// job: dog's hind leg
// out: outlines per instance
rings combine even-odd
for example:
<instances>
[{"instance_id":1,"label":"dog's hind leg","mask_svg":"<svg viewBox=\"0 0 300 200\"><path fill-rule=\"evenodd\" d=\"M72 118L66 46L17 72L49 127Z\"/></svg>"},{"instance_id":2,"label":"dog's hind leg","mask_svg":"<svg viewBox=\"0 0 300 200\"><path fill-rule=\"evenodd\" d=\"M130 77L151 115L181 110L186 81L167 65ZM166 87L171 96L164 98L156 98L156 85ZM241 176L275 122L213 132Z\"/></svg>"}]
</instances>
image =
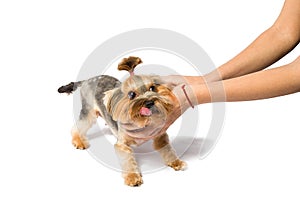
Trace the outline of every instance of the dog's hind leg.
<instances>
[{"instance_id":1,"label":"dog's hind leg","mask_svg":"<svg viewBox=\"0 0 300 200\"><path fill-rule=\"evenodd\" d=\"M157 137L153 139L153 145L154 149L158 151L166 164L167 165L171 167L175 170L177 171L180 170L184 170L187 166L187 164L183 161L178 158L175 151L172 147L169 142L169 138L167 134L165 132L164 134Z\"/></svg>"},{"instance_id":2,"label":"dog's hind leg","mask_svg":"<svg viewBox=\"0 0 300 200\"><path fill-rule=\"evenodd\" d=\"M75 124L73 127L71 132L72 136L72 144L78 149L85 149L89 147L89 144L86 135L87 132L92 126L96 121L98 114L91 105L88 104L85 100L86 99L82 99L82 108L80 114L79 119Z\"/></svg>"}]
</instances>

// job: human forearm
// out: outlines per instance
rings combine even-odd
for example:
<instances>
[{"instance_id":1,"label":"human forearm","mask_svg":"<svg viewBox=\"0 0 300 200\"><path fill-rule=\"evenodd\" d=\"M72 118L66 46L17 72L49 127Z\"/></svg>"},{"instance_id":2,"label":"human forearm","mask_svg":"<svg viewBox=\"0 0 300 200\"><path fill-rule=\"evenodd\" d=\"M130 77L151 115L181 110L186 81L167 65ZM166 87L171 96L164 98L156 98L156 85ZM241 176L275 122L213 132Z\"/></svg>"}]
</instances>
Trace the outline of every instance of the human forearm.
<instances>
[{"instance_id":1,"label":"human forearm","mask_svg":"<svg viewBox=\"0 0 300 200\"><path fill-rule=\"evenodd\" d=\"M294 48L298 44L300 40L300 0L286 0L284 4L283 8L278 18L272 26L264 32L256 39L245 49L240 53L232 59L226 63L222 65L216 70L204 76L204 78L207 82L211 82L220 80L224 80L244 75L262 70L269 66L281 58Z\"/></svg>"},{"instance_id":2,"label":"human forearm","mask_svg":"<svg viewBox=\"0 0 300 200\"><path fill-rule=\"evenodd\" d=\"M240 76L259 71L269 66L278 60L285 55L292 49L295 47L295 42L290 40L289 38L282 37L281 33L274 27L272 27L265 32L260 35L257 39L238 55L229 61L218 68L217 70L220 75L219 77L215 71L206 75L204 78L210 82L215 81L228 79Z\"/></svg>"},{"instance_id":3,"label":"human forearm","mask_svg":"<svg viewBox=\"0 0 300 200\"><path fill-rule=\"evenodd\" d=\"M252 43L244 50L232 59L226 63L222 65L217 69L206 75L202 77L196 76L186 76L184 77L187 83L192 84L201 84L207 82L213 82L233 78L262 70L269 66L281 58L294 48L298 42L295 37L292 38L282 33L274 26L269 29L263 33Z\"/></svg>"},{"instance_id":4,"label":"human forearm","mask_svg":"<svg viewBox=\"0 0 300 200\"><path fill-rule=\"evenodd\" d=\"M212 102L226 101L230 102L235 101L244 101L262 99L275 97L293 93L300 91L300 56L295 61L287 65L280 67L263 71L258 72L235 78L222 81L214 82L206 84L208 85L203 84L197 85L190 85L190 88L196 96L198 102L193 101L196 104L200 104Z\"/></svg>"},{"instance_id":5,"label":"human forearm","mask_svg":"<svg viewBox=\"0 0 300 200\"><path fill-rule=\"evenodd\" d=\"M176 83L201 84L207 82L211 82L233 78L255 72L264 69L281 58L295 47L300 41L300 0L286 0L279 16L273 25L264 32L239 54L229 61L210 73L204 76L184 76L181 80L178 75L174 80L173 76L166 81Z\"/></svg>"}]
</instances>

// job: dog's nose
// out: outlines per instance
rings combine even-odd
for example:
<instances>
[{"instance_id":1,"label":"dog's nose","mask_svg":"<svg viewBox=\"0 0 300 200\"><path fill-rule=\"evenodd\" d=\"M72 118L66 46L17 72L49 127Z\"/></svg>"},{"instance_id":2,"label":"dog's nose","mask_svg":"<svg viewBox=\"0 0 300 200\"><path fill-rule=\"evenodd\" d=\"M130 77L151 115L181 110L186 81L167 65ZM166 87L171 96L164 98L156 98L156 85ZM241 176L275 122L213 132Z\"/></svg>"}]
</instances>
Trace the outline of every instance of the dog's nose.
<instances>
[{"instance_id":1,"label":"dog's nose","mask_svg":"<svg viewBox=\"0 0 300 200\"><path fill-rule=\"evenodd\" d=\"M150 108L154 106L154 101L150 100L145 102L145 106L146 108Z\"/></svg>"}]
</instances>

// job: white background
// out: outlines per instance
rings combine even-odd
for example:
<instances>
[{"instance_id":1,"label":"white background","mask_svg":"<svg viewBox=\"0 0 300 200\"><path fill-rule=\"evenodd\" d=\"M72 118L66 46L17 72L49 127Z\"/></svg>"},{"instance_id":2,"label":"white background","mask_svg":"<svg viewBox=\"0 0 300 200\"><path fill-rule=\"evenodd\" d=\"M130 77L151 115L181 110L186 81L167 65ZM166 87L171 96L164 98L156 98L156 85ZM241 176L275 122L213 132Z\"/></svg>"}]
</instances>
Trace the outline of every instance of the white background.
<instances>
[{"instance_id":1,"label":"white background","mask_svg":"<svg viewBox=\"0 0 300 200\"><path fill-rule=\"evenodd\" d=\"M70 142L70 129L73 123L72 106L72 98L56 93L58 87L75 79L82 64L88 55L101 43L117 34L137 28L161 28L173 30L183 34L195 41L205 49L217 66L230 59L245 47L274 22L280 11L284 0L257 0L237 1L233 0L187 1L103 1L39 1L11 1L0 2L0 58L1 110L0 181L0 199L115 199L119 198L132 199L178 199L182 198L195 199L299 199L300 173L300 136L299 132L300 94L260 101L233 103L227 103L226 119L221 137L216 147L209 156L202 160L195 158L189 162L189 170L182 172L175 172L170 169L144 175L144 185L138 188L131 188L124 185L120 174L103 166L96 161L85 151L74 150ZM299 47L274 66L275 67L290 62L299 55Z\"/></svg>"}]
</instances>

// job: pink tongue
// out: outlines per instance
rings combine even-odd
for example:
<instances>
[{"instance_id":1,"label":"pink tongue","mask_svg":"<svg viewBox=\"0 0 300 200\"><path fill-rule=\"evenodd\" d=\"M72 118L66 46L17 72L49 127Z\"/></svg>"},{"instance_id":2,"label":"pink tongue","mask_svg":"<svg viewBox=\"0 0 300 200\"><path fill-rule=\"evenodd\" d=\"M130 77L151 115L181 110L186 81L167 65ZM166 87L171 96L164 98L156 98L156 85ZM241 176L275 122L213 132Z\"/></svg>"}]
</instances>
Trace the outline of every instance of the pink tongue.
<instances>
[{"instance_id":1,"label":"pink tongue","mask_svg":"<svg viewBox=\"0 0 300 200\"><path fill-rule=\"evenodd\" d=\"M140 110L140 114L146 116L150 116L152 114L151 110L145 107L142 107Z\"/></svg>"}]
</instances>

